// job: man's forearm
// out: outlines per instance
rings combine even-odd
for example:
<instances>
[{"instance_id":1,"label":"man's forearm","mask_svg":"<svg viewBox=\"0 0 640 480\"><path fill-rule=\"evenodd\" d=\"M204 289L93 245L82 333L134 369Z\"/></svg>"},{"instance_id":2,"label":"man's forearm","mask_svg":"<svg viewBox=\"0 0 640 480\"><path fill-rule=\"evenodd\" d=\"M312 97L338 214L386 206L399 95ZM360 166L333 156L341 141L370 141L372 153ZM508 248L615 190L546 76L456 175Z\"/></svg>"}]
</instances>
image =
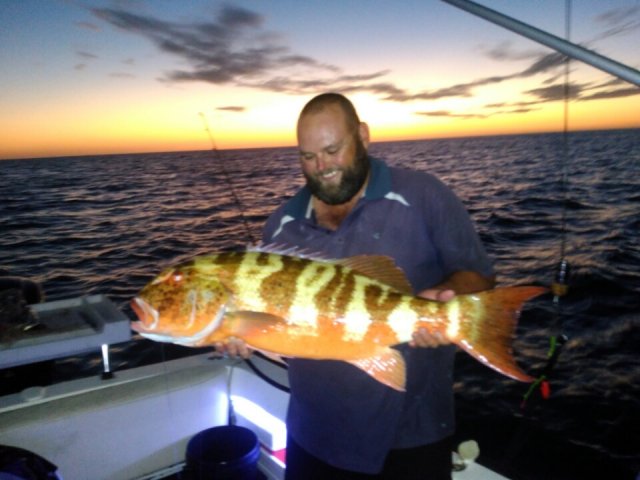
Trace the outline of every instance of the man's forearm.
<instances>
[{"instance_id":1,"label":"man's forearm","mask_svg":"<svg viewBox=\"0 0 640 480\"><path fill-rule=\"evenodd\" d=\"M475 271L457 271L451 275L444 281L432 288L439 290L452 290L457 294L462 294L473 293L493 288L495 285L495 276L487 277Z\"/></svg>"}]
</instances>

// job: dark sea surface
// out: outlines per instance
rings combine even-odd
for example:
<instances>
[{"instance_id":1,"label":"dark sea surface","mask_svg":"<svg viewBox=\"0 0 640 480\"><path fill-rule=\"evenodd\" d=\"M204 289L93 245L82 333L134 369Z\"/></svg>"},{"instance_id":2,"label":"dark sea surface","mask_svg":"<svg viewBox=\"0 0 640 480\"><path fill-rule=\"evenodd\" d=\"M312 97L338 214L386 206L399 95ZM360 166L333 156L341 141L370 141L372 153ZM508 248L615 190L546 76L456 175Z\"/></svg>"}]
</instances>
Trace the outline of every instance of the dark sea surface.
<instances>
[{"instance_id":1,"label":"dark sea surface","mask_svg":"<svg viewBox=\"0 0 640 480\"><path fill-rule=\"evenodd\" d=\"M520 404L528 386L503 377L462 354L458 355L456 391L460 437L477 437L486 463L512 478L628 478L634 478L640 466L640 130L590 132L547 134L381 143L371 145L370 152L392 164L432 172L449 184L466 204L493 259L500 284L551 284L563 245L572 269L569 294L556 307L549 294L534 301L523 311L515 347L519 362L526 371L536 374L545 366L550 336L562 333L569 337L550 376L551 397L544 401L536 391L522 410ZM128 302L160 268L195 255L221 249L240 248L259 240L261 227L268 214L302 185L295 148L282 148L0 161L0 269L41 282L48 301L99 293L107 295L133 319ZM120 370L183 354L187 349L138 340L113 347L112 369ZM53 381L95 374L101 370L98 354L56 360ZM584 473L587 458L612 466L611 477Z\"/></svg>"}]
</instances>

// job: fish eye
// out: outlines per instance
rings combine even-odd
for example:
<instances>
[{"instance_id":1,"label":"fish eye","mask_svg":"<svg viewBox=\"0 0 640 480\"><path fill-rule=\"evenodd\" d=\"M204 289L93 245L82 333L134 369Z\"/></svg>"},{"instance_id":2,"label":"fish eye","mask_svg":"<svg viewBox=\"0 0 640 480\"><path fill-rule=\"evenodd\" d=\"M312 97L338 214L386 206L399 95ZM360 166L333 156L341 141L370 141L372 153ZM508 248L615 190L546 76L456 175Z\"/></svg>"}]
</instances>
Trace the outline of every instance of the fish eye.
<instances>
[{"instance_id":1,"label":"fish eye","mask_svg":"<svg viewBox=\"0 0 640 480\"><path fill-rule=\"evenodd\" d=\"M180 270L171 269L159 275L152 283L154 285L160 284L166 282L173 282L178 283L182 281L184 277L183 273Z\"/></svg>"}]
</instances>

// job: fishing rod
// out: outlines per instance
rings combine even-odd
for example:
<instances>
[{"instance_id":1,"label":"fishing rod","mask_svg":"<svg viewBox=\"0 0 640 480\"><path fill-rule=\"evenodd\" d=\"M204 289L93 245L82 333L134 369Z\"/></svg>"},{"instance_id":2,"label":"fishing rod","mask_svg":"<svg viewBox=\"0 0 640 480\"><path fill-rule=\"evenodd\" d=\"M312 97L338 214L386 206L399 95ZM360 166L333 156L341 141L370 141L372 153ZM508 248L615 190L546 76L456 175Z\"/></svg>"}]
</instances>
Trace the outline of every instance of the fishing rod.
<instances>
[{"instance_id":1,"label":"fishing rod","mask_svg":"<svg viewBox=\"0 0 640 480\"><path fill-rule=\"evenodd\" d=\"M253 245L257 244L247 221L245 210L242 203L239 198L235 189L234 184L224 162L220 161L219 162L226 180L230 188L234 201L238 207L243 223L244 228L250 241ZM278 389L288 393L289 388L272 379L258 368L250 359L244 359L244 361L256 375L269 384ZM213 153L216 160L220 160L216 143L210 128L206 117L203 112L198 112L201 118L211 143ZM257 356L281 368L287 369L286 364L282 364L273 360L259 352L254 352ZM235 423L233 419L233 410L231 406L229 414L229 424ZM230 396L230 382L228 385L228 393ZM229 405L232 405L231 401L229 399Z\"/></svg>"},{"instance_id":2,"label":"fishing rod","mask_svg":"<svg viewBox=\"0 0 640 480\"><path fill-rule=\"evenodd\" d=\"M560 259L551 286L553 297L554 319L546 363L540 374L532 384L523 397L521 408L524 408L529 397L539 388L543 398L548 398L550 394L549 376L557 363L562 347L568 339L563 333L558 333L561 328L562 309L560 299L568 293L570 266L566 258L566 235L568 194L567 192L569 147L568 135L569 101L569 67L571 58L577 59L608 73L631 83L640 86L640 72L630 67L575 44L570 41L571 0L566 0L565 23L565 39L556 36L469 0L442 0L447 3L553 49L565 55L564 64L564 116L561 188L562 201Z\"/></svg>"},{"instance_id":3,"label":"fishing rod","mask_svg":"<svg viewBox=\"0 0 640 480\"><path fill-rule=\"evenodd\" d=\"M244 229L251 243L252 244L256 244L256 242L247 221L247 216L243 205L238 196L233 182L224 162L220 158L216 143L210 128L207 118L203 112L198 112L201 118L211 143L212 150L216 164L220 166L230 189L232 196L239 210Z\"/></svg>"},{"instance_id":4,"label":"fishing rod","mask_svg":"<svg viewBox=\"0 0 640 480\"><path fill-rule=\"evenodd\" d=\"M561 299L569 292L569 285L570 265L566 257L568 196L568 165L570 156L568 135L569 129L570 67L571 57L567 56L564 59L563 110L563 139L561 183L562 206L561 211L561 234L559 252L560 259L557 265L554 278L551 284L551 291L553 295L554 318L552 328L553 332L549 339L549 348L545 365L537 378L522 398L521 408L524 408L529 397L538 388L543 399L548 399L551 395L550 376L558 361L563 346L569 338L561 330L563 313ZM570 40L571 34L571 0L565 0L565 37Z\"/></svg>"},{"instance_id":5,"label":"fishing rod","mask_svg":"<svg viewBox=\"0 0 640 480\"><path fill-rule=\"evenodd\" d=\"M640 71L583 47L505 15L469 0L441 0L447 3L530 39L553 49L570 57L585 63L635 85L640 87Z\"/></svg>"},{"instance_id":6,"label":"fishing rod","mask_svg":"<svg viewBox=\"0 0 640 480\"><path fill-rule=\"evenodd\" d=\"M568 147L569 89L569 66L571 58L579 60L636 85L640 86L640 72L632 68L570 42L571 0L566 0L565 23L565 40L469 0L442 0L446 3L519 34L564 54L564 116L561 188L562 199L560 259L551 286L553 297L554 312L553 333L550 338L550 343L546 363L541 372L524 395L520 407L524 408L528 399L539 388L543 398L549 398L550 394L549 376L557 363L562 347L568 339L566 335L559 333L561 325L562 310L560 299L568 293L568 285L570 266L566 258L566 244L568 165L569 151Z\"/></svg>"}]
</instances>

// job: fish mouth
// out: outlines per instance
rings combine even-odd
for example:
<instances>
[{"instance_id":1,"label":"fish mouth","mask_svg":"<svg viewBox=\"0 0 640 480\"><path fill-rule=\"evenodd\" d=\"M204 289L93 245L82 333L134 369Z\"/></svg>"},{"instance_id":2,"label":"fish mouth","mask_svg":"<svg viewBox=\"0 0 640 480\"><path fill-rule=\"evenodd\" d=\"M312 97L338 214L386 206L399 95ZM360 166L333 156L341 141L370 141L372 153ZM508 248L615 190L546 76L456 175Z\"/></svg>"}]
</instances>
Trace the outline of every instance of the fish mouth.
<instances>
[{"instance_id":1,"label":"fish mouth","mask_svg":"<svg viewBox=\"0 0 640 480\"><path fill-rule=\"evenodd\" d=\"M136 297L131 300L130 305L134 312L138 318L138 321L131 322L131 329L139 333L148 332L154 330L158 323L158 319L159 317L158 312L145 301L139 297Z\"/></svg>"}]
</instances>

